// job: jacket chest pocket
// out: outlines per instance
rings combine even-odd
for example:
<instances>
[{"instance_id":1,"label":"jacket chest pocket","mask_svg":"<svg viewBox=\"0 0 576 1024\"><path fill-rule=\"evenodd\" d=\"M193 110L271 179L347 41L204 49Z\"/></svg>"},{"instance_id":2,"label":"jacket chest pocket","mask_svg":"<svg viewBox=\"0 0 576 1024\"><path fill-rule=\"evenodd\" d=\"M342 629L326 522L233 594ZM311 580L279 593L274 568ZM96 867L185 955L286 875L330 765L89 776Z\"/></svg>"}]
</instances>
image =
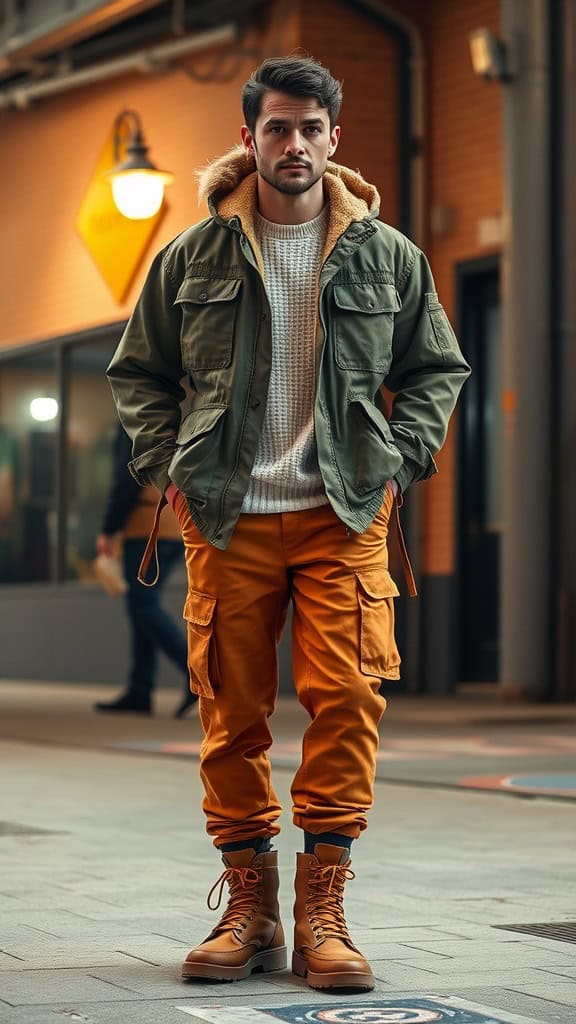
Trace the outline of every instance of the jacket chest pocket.
<instances>
[{"instance_id":1,"label":"jacket chest pocket","mask_svg":"<svg viewBox=\"0 0 576 1024\"><path fill-rule=\"evenodd\" d=\"M241 279L223 280L190 278L184 280L179 290L174 304L180 307L182 312L181 339L183 364L186 370L212 370L228 367L232 360L233 340Z\"/></svg>"},{"instance_id":2,"label":"jacket chest pocket","mask_svg":"<svg viewBox=\"0 0 576 1024\"><path fill-rule=\"evenodd\" d=\"M394 315L402 308L395 285L369 282L369 283L334 284L335 318L335 344L337 365L344 370L359 370L386 373L390 365Z\"/></svg>"}]
</instances>

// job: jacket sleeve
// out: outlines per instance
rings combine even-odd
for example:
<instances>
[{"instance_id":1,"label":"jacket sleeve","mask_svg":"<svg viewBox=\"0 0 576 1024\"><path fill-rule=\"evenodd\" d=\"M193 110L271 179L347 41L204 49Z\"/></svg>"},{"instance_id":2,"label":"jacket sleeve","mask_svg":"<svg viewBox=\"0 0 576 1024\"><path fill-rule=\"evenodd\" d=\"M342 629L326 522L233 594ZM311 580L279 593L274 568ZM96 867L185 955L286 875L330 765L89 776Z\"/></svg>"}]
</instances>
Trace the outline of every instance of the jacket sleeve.
<instances>
[{"instance_id":1,"label":"jacket sleeve","mask_svg":"<svg viewBox=\"0 0 576 1024\"><path fill-rule=\"evenodd\" d=\"M395 395L392 413L389 423L395 444L405 459L395 477L403 492L413 482L425 479L437 472L433 456L444 444L450 419L460 391L470 372L445 312L438 299L429 265L423 253L416 249L401 296L402 308L396 316L392 346L392 362L385 384Z\"/></svg>"},{"instance_id":2,"label":"jacket sleeve","mask_svg":"<svg viewBox=\"0 0 576 1024\"><path fill-rule=\"evenodd\" d=\"M153 484L163 493L169 482L168 469L175 447L175 441L181 418L180 403L186 394L180 382L184 374L180 351L180 312L173 306L177 287L171 278L165 250L157 256L152 265L141 294L107 372L120 419L132 442L133 459L129 465L130 472L140 485Z\"/></svg>"}]
</instances>

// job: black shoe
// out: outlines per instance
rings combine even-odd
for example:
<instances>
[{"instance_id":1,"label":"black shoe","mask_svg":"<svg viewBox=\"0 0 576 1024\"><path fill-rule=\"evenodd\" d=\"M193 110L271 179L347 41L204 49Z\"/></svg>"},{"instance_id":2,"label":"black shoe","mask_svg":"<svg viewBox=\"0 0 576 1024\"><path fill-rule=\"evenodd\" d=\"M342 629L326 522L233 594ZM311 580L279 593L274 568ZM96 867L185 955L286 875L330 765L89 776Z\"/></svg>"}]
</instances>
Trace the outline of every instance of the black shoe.
<instances>
[{"instance_id":1,"label":"black shoe","mask_svg":"<svg viewBox=\"0 0 576 1024\"><path fill-rule=\"evenodd\" d=\"M185 717L189 709L195 705L198 700L198 696L191 692L187 692L179 706L176 709L173 717L177 719L180 718Z\"/></svg>"},{"instance_id":2,"label":"black shoe","mask_svg":"<svg viewBox=\"0 0 576 1024\"><path fill-rule=\"evenodd\" d=\"M151 702L149 698L136 696L132 694L128 693L111 702L98 702L94 704L94 710L98 712L113 713L117 712L134 713L148 715L152 714Z\"/></svg>"}]
</instances>

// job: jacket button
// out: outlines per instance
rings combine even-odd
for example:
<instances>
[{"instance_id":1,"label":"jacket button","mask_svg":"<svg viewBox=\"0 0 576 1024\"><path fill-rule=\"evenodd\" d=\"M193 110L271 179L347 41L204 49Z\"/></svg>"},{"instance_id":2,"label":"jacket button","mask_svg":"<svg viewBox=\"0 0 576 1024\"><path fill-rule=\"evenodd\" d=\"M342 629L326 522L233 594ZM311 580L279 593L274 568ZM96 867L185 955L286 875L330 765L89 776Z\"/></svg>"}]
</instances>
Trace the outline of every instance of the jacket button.
<instances>
[{"instance_id":1,"label":"jacket button","mask_svg":"<svg viewBox=\"0 0 576 1024\"><path fill-rule=\"evenodd\" d=\"M259 407L261 403L259 399L254 399L251 403L251 409L255 409Z\"/></svg>"},{"instance_id":2,"label":"jacket button","mask_svg":"<svg viewBox=\"0 0 576 1024\"><path fill-rule=\"evenodd\" d=\"M206 291L201 291L198 296L198 301L203 302L207 301L208 295Z\"/></svg>"}]
</instances>

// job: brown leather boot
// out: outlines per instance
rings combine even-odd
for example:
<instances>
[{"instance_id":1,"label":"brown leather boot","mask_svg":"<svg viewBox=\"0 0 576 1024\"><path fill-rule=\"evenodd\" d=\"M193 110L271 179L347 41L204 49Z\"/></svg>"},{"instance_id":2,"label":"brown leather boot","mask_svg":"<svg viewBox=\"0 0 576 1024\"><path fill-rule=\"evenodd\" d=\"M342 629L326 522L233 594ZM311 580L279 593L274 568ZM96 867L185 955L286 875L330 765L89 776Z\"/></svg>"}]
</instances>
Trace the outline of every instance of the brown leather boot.
<instances>
[{"instance_id":1,"label":"brown leather boot","mask_svg":"<svg viewBox=\"0 0 576 1024\"><path fill-rule=\"evenodd\" d=\"M297 854L297 868L295 884L296 900L294 908L295 922L295 933L292 969L294 974L306 978L310 987L317 989L351 988L366 991L374 989L374 979L369 964L351 941L344 916L343 901L345 880L355 878L351 869L348 849L326 844L315 844L315 854Z\"/></svg>"},{"instance_id":2,"label":"brown leather boot","mask_svg":"<svg viewBox=\"0 0 576 1024\"><path fill-rule=\"evenodd\" d=\"M183 979L205 978L234 981L248 977L255 971L269 972L285 968L287 962L284 934L279 915L278 896L279 881L276 851L257 855L252 848L223 854L224 871L209 893L207 902L210 909L216 910L220 905L225 881L229 886L229 900L221 920L206 939L189 953L183 965L182 974ZM212 905L212 895L218 888L217 903Z\"/></svg>"}]
</instances>

